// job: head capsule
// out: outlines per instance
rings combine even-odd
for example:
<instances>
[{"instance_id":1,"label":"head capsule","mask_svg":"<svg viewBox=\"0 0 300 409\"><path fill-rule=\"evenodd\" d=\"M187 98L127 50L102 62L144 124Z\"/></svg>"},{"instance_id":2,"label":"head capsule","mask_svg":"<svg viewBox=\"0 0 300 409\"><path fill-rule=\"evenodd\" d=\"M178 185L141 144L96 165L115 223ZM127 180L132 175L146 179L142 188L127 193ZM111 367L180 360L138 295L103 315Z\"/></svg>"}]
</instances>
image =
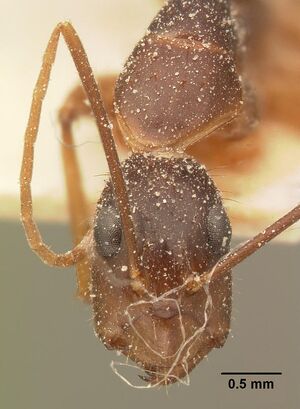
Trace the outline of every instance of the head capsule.
<instances>
[{"instance_id":1,"label":"head capsule","mask_svg":"<svg viewBox=\"0 0 300 409\"><path fill-rule=\"evenodd\" d=\"M127 188L135 232L139 265L138 281L142 284L144 292L137 291L129 275L128 256L121 224L111 183L107 183L97 207L94 223L92 266L92 299L96 333L107 347L120 350L147 371L152 373L151 382L159 382L165 377L164 382L172 382L184 376L214 347L223 345L228 334L231 306L231 277L229 273L193 294L187 291L186 283L193 277L208 272L229 249L231 234L230 224L217 190L205 169L191 158L177 157L168 158L150 155L134 154L121 165Z\"/></svg>"}]
</instances>

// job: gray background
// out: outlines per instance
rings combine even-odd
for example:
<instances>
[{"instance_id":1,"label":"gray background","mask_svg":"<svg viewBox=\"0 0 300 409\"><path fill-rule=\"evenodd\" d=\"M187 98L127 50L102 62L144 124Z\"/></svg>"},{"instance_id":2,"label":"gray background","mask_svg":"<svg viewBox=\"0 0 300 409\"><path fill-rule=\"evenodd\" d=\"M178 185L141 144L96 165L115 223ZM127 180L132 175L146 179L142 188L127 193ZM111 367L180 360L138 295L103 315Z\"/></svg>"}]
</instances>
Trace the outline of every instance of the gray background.
<instances>
[{"instance_id":1,"label":"gray background","mask_svg":"<svg viewBox=\"0 0 300 409\"><path fill-rule=\"evenodd\" d=\"M234 295L232 333L223 349L212 351L207 360L203 361L192 373L190 387L175 385L168 389L168 396L165 389L140 391L129 388L114 375L109 367L111 359L116 359L115 353L107 351L93 334L90 308L75 298L76 281L74 271L48 268L29 250L21 227L18 223L1 222L1 253L0 321L1 327L0 350L0 408L10 409L21 408L39 409L116 408L181 408L188 407L233 409L237 408L282 409L295 409L299 407L300 398L299 387L299 360L300 356L299 335L299 286L300 282L299 265L300 258L299 247L272 245L265 248L236 268L234 275ZM229 390L227 385L228 377L219 375L221 371L283 371L282 377L274 377L275 389L271 391ZM67 227L62 225L41 225L42 230L48 241L61 251L70 245Z\"/></svg>"}]
</instances>

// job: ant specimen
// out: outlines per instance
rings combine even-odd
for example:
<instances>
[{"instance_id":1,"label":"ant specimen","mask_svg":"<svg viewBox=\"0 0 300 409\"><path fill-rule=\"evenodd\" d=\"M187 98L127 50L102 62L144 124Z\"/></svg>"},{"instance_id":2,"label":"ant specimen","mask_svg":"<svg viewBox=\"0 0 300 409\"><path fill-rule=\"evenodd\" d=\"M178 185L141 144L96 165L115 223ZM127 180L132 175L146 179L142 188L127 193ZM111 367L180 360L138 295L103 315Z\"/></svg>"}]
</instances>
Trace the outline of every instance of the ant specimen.
<instances>
[{"instance_id":1,"label":"ant specimen","mask_svg":"<svg viewBox=\"0 0 300 409\"><path fill-rule=\"evenodd\" d=\"M118 350L138 364L147 373L143 378L150 387L180 381L214 348L224 346L230 327L231 303L231 269L300 219L300 204L250 240L230 251L231 227L219 193L203 166L183 152L188 145L222 127L229 132L247 124L252 104L242 108L241 100L247 102L247 92L239 72L240 59L235 26L228 0L170 0L161 10L150 26L147 34L136 47L118 80L115 92L115 115L113 126L108 117L98 87L79 37L70 23L61 23L54 29L45 52L42 66L34 92L29 121L25 136L24 154L21 172L21 206L22 220L30 247L46 263L52 266L77 266L79 291L82 297L89 299L93 306L95 331L106 347ZM37 137L42 103L46 93L60 35L64 38L76 66L86 95L81 91L75 92L59 114L64 143L73 144L71 125L75 117L93 111L109 167L111 180L107 183L97 205L92 226L83 223L88 217L75 154L63 144L62 149L76 246L65 254L56 254L44 243L33 218L31 188L35 142ZM134 152L121 165L113 139L118 126ZM90 107L83 103L87 95Z\"/></svg>"}]
</instances>

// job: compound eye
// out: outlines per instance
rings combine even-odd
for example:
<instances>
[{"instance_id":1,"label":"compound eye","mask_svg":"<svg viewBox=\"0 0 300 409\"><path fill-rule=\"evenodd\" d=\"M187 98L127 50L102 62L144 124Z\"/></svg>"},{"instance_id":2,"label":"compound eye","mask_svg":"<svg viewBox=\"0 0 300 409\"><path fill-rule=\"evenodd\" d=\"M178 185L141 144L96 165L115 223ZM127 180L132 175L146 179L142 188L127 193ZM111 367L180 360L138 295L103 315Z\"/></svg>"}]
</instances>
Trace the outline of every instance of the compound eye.
<instances>
[{"instance_id":1,"label":"compound eye","mask_svg":"<svg viewBox=\"0 0 300 409\"><path fill-rule=\"evenodd\" d=\"M122 239L122 227L120 217L118 211L114 205L103 205L99 210L96 216L94 230L94 238L96 243L96 247L98 254L105 258L109 258L115 256L120 250L121 243Z\"/></svg>"},{"instance_id":2,"label":"compound eye","mask_svg":"<svg viewBox=\"0 0 300 409\"><path fill-rule=\"evenodd\" d=\"M221 252L221 254L225 254L229 251L231 238L231 228L229 220L225 211L221 204L217 204L212 207L209 212L208 217L208 237L209 243L213 251Z\"/></svg>"}]
</instances>

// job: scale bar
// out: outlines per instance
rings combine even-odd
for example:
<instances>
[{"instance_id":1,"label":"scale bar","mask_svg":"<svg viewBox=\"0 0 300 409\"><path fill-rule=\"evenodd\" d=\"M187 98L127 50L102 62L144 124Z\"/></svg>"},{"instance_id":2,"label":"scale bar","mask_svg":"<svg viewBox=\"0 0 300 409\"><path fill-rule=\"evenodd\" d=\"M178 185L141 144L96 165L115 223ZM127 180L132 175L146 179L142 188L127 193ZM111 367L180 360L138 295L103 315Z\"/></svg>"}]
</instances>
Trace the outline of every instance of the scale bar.
<instances>
[{"instance_id":1,"label":"scale bar","mask_svg":"<svg viewBox=\"0 0 300 409\"><path fill-rule=\"evenodd\" d=\"M282 375L282 372L221 372L221 375Z\"/></svg>"}]
</instances>

